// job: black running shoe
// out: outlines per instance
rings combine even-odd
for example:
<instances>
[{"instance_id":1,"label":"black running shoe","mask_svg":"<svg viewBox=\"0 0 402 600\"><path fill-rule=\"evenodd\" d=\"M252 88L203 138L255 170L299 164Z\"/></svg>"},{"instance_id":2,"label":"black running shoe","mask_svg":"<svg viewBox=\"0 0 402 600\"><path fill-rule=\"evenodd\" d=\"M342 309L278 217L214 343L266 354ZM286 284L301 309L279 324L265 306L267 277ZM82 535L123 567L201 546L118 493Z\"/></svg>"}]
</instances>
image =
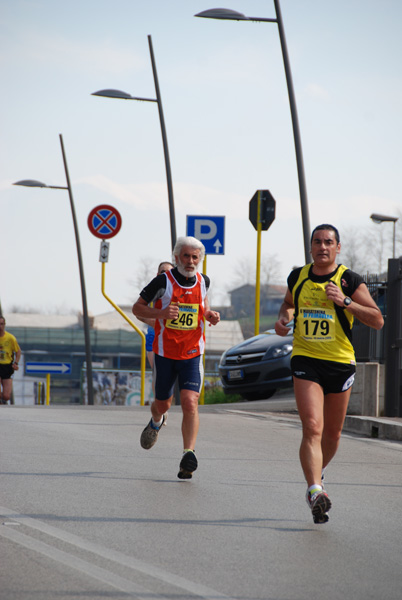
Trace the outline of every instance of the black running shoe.
<instances>
[{"instance_id":1,"label":"black running shoe","mask_svg":"<svg viewBox=\"0 0 402 600\"><path fill-rule=\"evenodd\" d=\"M159 427L154 425L152 418L141 434L140 443L143 449L150 449L157 441L160 428L164 425L166 425L167 417L167 412L163 417L163 422Z\"/></svg>"},{"instance_id":2,"label":"black running shoe","mask_svg":"<svg viewBox=\"0 0 402 600\"><path fill-rule=\"evenodd\" d=\"M329 521L329 517L327 513L323 514L323 515L316 517L313 516L313 520L314 524L323 524L328 522Z\"/></svg>"},{"instance_id":3,"label":"black running shoe","mask_svg":"<svg viewBox=\"0 0 402 600\"><path fill-rule=\"evenodd\" d=\"M181 479L192 479L192 473L196 470L198 466L198 462L196 456L194 452L190 450L184 454L180 463L180 467L179 472L177 476Z\"/></svg>"},{"instance_id":4,"label":"black running shoe","mask_svg":"<svg viewBox=\"0 0 402 600\"><path fill-rule=\"evenodd\" d=\"M313 516L313 520L315 524L322 524L328 522L329 518L327 513L331 509L332 504L326 492L324 491L318 491L311 495L307 492L306 497L307 503L311 510Z\"/></svg>"}]
</instances>

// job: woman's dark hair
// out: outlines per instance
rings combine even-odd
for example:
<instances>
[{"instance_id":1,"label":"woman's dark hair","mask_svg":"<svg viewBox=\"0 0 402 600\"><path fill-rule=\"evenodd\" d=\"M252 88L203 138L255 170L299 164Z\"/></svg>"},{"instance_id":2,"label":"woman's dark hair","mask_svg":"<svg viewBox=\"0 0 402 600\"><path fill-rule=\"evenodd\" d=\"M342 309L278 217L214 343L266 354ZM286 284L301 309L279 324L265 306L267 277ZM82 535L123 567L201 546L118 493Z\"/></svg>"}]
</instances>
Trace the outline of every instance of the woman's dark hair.
<instances>
[{"instance_id":1,"label":"woman's dark hair","mask_svg":"<svg viewBox=\"0 0 402 600\"><path fill-rule=\"evenodd\" d=\"M158 274L161 274L166 272L166 270L162 270L162 266L165 265L170 265L173 269L174 267L174 265L169 261L162 261L159 265L157 270Z\"/></svg>"}]
</instances>

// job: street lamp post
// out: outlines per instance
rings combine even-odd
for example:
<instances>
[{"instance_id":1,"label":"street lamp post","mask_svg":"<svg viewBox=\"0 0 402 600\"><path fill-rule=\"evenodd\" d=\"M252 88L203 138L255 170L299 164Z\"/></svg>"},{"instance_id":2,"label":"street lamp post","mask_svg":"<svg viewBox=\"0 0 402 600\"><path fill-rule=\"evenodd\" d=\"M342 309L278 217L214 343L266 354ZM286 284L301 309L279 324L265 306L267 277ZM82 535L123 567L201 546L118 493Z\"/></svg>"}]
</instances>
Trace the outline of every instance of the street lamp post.
<instances>
[{"instance_id":1,"label":"street lamp post","mask_svg":"<svg viewBox=\"0 0 402 600\"><path fill-rule=\"evenodd\" d=\"M307 193L301 140L297 109L290 65L283 23L279 0L274 0L276 14L276 18L269 18L249 17L234 10L217 8L204 11L195 15L197 17L211 18L215 19L228 20L267 22L277 23L278 27L284 65L292 120L294 141L298 174L302 221L305 259L306 263L310 262L310 225Z\"/></svg>"},{"instance_id":2,"label":"street lamp post","mask_svg":"<svg viewBox=\"0 0 402 600\"><path fill-rule=\"evenodd\" d=\"M67 190L69 194L70 204L72 214L79 268L83 313L86 360L88 405L94 405L93 387L92 366L91 348L89 324L85 281L82 257L78 226L76 216L72 191L63 140L62 135L59 135L67 184L67 186L51 186L36 180L22 180L13 184L28 187L36 187Z\"/></svg>"},{"instance_id":3,"label":"street lamp post","mask_svg":"<svg viewBox=\"0 0 402 600\"><path fill-rule=\"evenodd\" d=\"M113 98L151 102L156 102L158 106L163 146L164 154L167 183L170 220L171 240L172 252L176 242L176 226L172 177L168 146L165 122L159 85L156 66L153 49L151 36L148 34L148 40L151 60L156 94L156 99L139 97L133 96L125 92L119 90L109 89L101 90L91 95Z\"/></svg>"},{"instance_id":4,"label":"street lamp post","mask_svg":"<svg viewBox=\"0 0 402 600\"><path fill-rule=\"evenodd\" d=\"M395 254L396 234L396 221L398 221L398 217L389 216L373 213L370 217L374 223L379 224L383 222L393 222L393 258L395 258Z\"/></svg>"}]
</instances>

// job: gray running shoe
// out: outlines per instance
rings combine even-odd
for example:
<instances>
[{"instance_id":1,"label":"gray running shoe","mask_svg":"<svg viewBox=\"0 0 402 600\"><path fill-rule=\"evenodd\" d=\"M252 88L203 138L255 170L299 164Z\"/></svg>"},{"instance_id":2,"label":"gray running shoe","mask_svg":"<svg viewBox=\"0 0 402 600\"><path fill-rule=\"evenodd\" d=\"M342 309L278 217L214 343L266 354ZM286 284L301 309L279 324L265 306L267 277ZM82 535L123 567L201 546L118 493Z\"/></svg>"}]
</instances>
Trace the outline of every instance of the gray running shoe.
<instances>
[{"instance_id":1,"label":"gray running shoe","mask_svg":"<svg viewBox=\"0 0 402 600\"><path fill-rule=\"evenodd\" d=\"M190 450L185 453L182 458L180 465L179 472L177 476L181 479L192 479L192 473L196 470L198 466L198 462L196 456L194 452Z\"/></svg>"},{"instance_id":2,"label":"gray running shoe","mask_svg":"<svg viewBox=\"0 0 402 600\"><path fill-rule=\"evenodd\" d=\"M142 448L149 449L153 447L157 441L160 428L166 424L167 418L167 412L163 417L162 425L158 426L155 426L152 420L152 418L141 434L140 443Z\"/></svg>"}]
</instances>

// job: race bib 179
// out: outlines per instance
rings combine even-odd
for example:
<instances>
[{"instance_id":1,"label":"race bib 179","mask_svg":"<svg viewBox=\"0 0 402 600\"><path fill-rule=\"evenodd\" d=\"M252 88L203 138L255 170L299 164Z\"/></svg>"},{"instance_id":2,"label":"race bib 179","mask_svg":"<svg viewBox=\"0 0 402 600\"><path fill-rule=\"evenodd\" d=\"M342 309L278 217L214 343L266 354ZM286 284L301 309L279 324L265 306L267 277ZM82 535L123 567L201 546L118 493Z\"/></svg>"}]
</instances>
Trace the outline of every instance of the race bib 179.
<instances>
[{"instance_id":1,"label":"race bib 179","mask_svg":"<svg viewBox=\"0 0 402 600\"><path fill-rule=\"evenodd\" d=\"M335 310L327 308L312 308L302 307L299 312L298 320L298 324L301 325L300 330L300 334L305 340L314 342L331 341L335 341Z\"/></svg>"}]
</instances>

